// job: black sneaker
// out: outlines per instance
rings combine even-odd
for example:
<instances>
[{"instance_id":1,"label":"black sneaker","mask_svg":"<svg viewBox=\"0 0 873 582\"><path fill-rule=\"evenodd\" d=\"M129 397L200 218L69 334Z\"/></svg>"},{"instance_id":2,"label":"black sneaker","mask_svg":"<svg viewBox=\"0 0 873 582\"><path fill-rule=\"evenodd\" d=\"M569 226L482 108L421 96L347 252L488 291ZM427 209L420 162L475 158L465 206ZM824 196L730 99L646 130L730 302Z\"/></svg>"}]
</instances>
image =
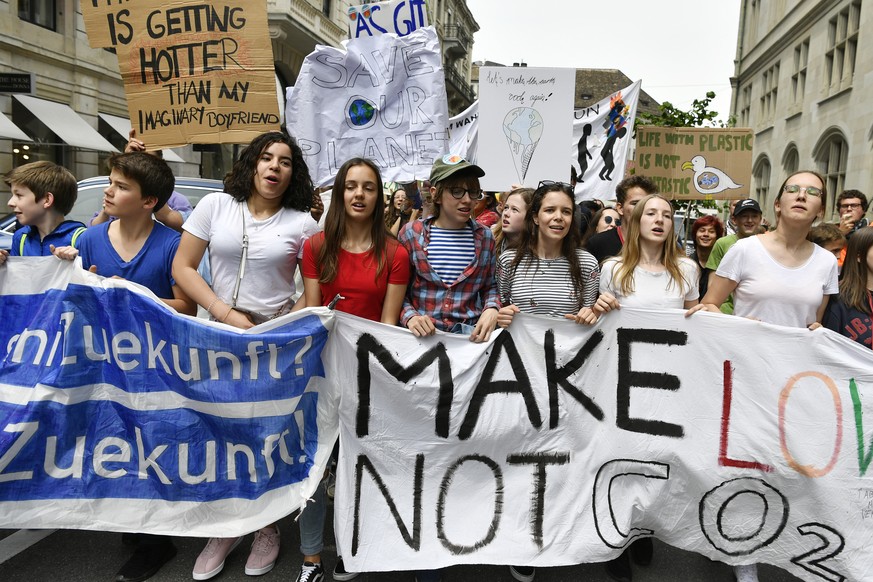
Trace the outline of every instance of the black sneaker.
<instances>
[{"instance_id":1,"label":"black sneaker","mask_svg":"<svg viewBox=\"0 0 873 582\"><path fill-rule=\"evenodd\" d=\"M621 555L616 558L605 563L605 569L608 576L616 582L632 582L632 573L627 549Z\"/></svg>"},{"instance_id":2,"label":"black sneaker","mask_svg":"<svg viewBox=\"0 0 873 582\"><path fill-rule=\"evenodd\" d=\"M653 545L652 538L641 538L634 541L629 548L632 561L641 566L647 566L651 564L653 556Z\"/></svg>"},{"instance_id":3,"label":"black sneaker","mask_svg":"<svg viewBox=\"0 0 873 582\"><path fill-rule=\"evenodd\" d=\"M142 544L138 545L133 555L122 567L116 575L115 580L119 582L141 582L148 579L159 571L162 566L176 555L177 550L172 542L155 544Z\"/></svg>"},{"instance_id":4,"label":"black sneaker","mask_svg":"<svg viewBox=\"0 0 873 582\"><path fill-rule=\"evenodd\" d=\"M296 577L296 582L323 582L324 578L324 571L321 563L316 564L306 561L305 561L297 578Z\"/></svg>"},{"instance_id":5,"label":"black sneaker","mask_svg":"<svg viewBox=\"0 0 873 582\"><path fill-rule=\"evenodd\" d=\"M532 582L534 579L536 571L534 567L526 566L509 566L510 573L513 578L519 582Z\"/></svg>"},{"instance_id":6,"label":"black sneaker","mask_svg":"<svg viewBox=\"0 0 873 582\"><path fill-rule=\"evenodd\" d=\"M345 569L343 560L340 555L336 564L333 571L333 579L336 581L343 582L351 580L359 576L360 572L349 572Z\"/></svg>"}]
</instances>

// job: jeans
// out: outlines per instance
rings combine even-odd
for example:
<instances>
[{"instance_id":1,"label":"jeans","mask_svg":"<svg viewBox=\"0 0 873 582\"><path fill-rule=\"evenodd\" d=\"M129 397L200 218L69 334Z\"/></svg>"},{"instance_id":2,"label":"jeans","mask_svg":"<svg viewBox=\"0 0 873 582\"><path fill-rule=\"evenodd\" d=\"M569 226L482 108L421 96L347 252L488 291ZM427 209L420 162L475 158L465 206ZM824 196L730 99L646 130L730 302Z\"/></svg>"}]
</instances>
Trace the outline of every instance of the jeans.
<instances>
[{"instance_id":1,"label":"jeans","mask_svg":"<svg viewBox=\"0 0 873 582\"><path fill-rule=\"evenodd\" d=\"M327 505L325 488L327 479L322 479L313 494L311 503L307 503L298 520L299 524L301 540L300 552L305 556L319 555L323 549L323 536Z\"/></svg>"}]
</instances>

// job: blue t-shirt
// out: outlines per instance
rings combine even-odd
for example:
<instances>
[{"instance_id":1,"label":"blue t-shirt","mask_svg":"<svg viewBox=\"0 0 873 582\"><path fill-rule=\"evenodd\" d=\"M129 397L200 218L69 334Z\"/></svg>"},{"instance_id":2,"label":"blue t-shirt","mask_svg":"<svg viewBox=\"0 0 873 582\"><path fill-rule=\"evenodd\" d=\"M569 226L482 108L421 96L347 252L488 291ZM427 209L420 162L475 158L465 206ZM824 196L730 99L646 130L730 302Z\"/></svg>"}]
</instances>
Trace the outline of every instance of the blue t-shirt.
<instances>
[{"instance_id":1,"label":"blue t-shirt","mask_svg":"<svg viewBox=\"0 0 873 582\"><path fill-rule=\"evenodd\" d=\"M111 221L88 228L80 238L78 247L84 268L88 269L95 264L97 268L97 274L106 277L118 276L146 287L162 299L174 299L172 288L175 283L172 277L172 263L180 241L180 234L158 222L154 222L153 229L143 246L133 259L126 262L118 255L109 238L108 231Z\"/></svg>"}]
</instances>

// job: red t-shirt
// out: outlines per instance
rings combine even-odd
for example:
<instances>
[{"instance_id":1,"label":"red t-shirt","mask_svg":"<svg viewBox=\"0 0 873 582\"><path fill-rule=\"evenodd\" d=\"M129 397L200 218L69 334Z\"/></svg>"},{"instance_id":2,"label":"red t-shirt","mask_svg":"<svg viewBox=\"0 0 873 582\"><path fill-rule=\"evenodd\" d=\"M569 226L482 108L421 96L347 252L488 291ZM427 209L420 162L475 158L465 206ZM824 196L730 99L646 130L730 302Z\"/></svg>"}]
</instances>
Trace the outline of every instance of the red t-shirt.
<instances>
[{"instance_id":1,"label":"red t-shirt","mask_svg":"<svg viewBox=\"0 0 873 582\"><path fill-rule=\"evenodd\" d=\"M337 275L334 280L328 283L320 283L322 305L327 306L339 292L344 298L336 303L337 310L375 321L381 321L383 305L389 284L407 285L409 280L410 264L407 250L394 239L388 239L386 261L378 283L376 279L377 263L372 251L354 254L340 248ZM318 280L320 271L316 263L316 257L312 247L313 240L319 249L323 243L324 233L318 233L304 243L304 251L301 268L304 277Z\"/></svg>"}]
</instances>

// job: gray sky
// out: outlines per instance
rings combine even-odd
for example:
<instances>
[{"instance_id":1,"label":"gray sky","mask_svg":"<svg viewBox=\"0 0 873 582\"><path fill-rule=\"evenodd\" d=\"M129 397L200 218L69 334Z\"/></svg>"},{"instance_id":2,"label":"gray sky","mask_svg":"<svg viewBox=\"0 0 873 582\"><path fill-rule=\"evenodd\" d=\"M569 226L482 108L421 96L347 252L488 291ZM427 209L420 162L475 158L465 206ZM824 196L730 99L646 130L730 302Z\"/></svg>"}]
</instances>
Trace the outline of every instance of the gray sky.
<instances>
[{"instance_id":1,"label":"gray sky","mask_svg":"<svg viewBox=\"0 0 873 582\"><path fill-rule=\"evenodd\" d=\"M467 5L481 28L474 36L473 59L494 61L507 65L521 61L532 67L613 68L623 71L631 80L643 79L643 89L659 102L669 101L678 108L687 110L695 98L702 98L709 89L718 95L711 106L723 121L729 116L731 90L729 80L734 71L739 15L739 0L625 0L613 3L578 0L536 0L532 2L520 2L516 0L467 0Z\"/></svg>"}]
</instances>

